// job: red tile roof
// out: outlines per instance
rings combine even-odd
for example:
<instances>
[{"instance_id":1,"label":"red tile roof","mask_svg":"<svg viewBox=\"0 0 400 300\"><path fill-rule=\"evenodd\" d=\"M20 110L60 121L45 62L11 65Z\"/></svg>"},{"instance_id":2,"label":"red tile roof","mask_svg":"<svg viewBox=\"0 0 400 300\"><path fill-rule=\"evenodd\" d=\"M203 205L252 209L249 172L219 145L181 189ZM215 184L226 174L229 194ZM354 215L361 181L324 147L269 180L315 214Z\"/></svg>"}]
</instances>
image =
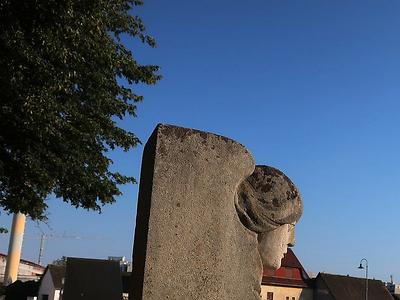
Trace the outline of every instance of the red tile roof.
<instances>
[{"instance_id":1,"label":"red tile roof","mask_svg":"<svg viewBox=\"0 0 400 300\"><path fill-rule=\"evenodd\" d=\"M291 249L288 249L288 252L284 256L281 263L281 267L277 270L264 269L262 280L262 284L265 285L288 286L289 287L302 287L304 288L311 287L311 280L305 271L303 267Z\"/></svg>"},{"instance_id":2,"label":"red tile roof","mask_svg":"<svg viewBox=\"0 0 400 300\"><path fill-rule=\"evenodd\" d=\"M304 269L300 262L292 250L289 247L287 252L284 256L281 263L281 267L288 267L295 268Z\"/></svg>"}]
</instances>

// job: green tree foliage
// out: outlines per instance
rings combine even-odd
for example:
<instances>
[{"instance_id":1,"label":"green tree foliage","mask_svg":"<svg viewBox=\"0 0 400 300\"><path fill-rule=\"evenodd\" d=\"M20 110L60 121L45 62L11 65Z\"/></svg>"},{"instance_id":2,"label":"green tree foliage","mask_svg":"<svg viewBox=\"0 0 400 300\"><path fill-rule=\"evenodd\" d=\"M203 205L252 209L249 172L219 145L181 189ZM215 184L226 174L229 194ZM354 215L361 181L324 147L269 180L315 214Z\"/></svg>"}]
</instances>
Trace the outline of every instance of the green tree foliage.
<instances>
[{"instance_id":1,"label":"green tree foliage","mask_svg":"<svg viewBox=\"0 0 400 300\"><path fill-rule=\"evenodd\" d=\"M134 178L108 170L112 162L106 155L107 150L119 147L127 151L139 143L138 137L118 126L116 120L135 115L136 105L143 98L132 90L135 84L154 84L161 78L157 73L159 67L152 65L140 65L121 41L122 36L135 38L152 47L156 46L153 38L147 35L141 19L133 14L138 5L142 5L142 0L43 0L27 1L1 0L0 5L0 97L1 101L0 120L0 206L7 212L22 212L34 219L45 219L46 197L52 193L74 206L99 211L102 205L114 202L116 196L120 195L118 185L133 182Z\"/></svg>"},{"instance_id":2,"label":"green tree foliage","mask_svg":"<svg viewBox=\"0 0 400 300\"><path fill-rule=\"evenodd\" d=\"M67 257L66 256L62 256L62 257L55 260L50 264L61 266L66 266L67 261Z\"/></svg>"},{"instance_id":3,"label":"green tree foliage","mask_svg":"<svg viewBox=\"0 0 400 300\"><path fill-rule=\"evenodd\" d=\"M8 229L0 226L0 234L4 234L8 233ZM1 216L1 211L0 214Z\"/></svg>"}]
</instances>

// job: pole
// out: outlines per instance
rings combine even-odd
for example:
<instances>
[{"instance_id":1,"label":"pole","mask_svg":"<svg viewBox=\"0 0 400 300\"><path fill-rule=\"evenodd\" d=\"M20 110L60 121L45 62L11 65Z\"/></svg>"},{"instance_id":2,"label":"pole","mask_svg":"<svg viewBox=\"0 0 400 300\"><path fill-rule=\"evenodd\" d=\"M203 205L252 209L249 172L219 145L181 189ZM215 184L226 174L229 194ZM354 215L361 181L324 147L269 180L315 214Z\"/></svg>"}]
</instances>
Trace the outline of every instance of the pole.
<instances>
[{"instance_id":1,"label":"pole","mask_svg":"<svg viewBox=\"0 0 400 300\"><path fill-rule=\"evenodd\" d=\"M18 213L13 216L12 226L10 236L6 267L4 277L4 285L9 285L17 280L19 264L20 261L23 237L25 226L25 222L26 218L24 214Z\"/></svg>"},{"instance_id":2,"label":"pole","mask_svg":"<svg viewBox=\"0 0 400 300\"><path fill-rule=\"evenodd\" d=\"M41 261L43 256L44 249L44 245L46 236L47 235L43 234L41 236L40 246L38 260L38 264L41 265Z\"/></svg>"},{"instance_id":3,"label":"pole","mask_svg":"<svg viewBox=\"0 0 400 300\"><path fill-rule=\"evenodd\" d=\"M368 263L367 259L363 258L360 262L360 266L357 268L361 269L365 269L364 268L362 264L364 262L365 262L366 276L365 283L366 281L365 286L365 300L368 300Z\"/></svg>"},{"instance_id":4,"label":"pole","mask_svg":"<svg viewBox=\"0 0 400 300\"><path fill-rule=\"evenodd\" d=\"M366 260L366 298L365 296L366 300L368 300L368 263Z\"/></svg>"}]
</instances>

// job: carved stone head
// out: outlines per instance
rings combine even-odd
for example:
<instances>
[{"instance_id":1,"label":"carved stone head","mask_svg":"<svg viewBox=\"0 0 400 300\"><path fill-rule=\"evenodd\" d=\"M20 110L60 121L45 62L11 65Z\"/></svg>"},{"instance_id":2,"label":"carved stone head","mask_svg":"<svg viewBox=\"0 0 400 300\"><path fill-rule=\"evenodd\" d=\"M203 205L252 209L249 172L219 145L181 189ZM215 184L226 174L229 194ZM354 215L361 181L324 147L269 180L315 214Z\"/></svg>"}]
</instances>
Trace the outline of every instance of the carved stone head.
<instances>
[{"instance_id":1,"label":"carved stone head","mask_svg":"<svg viewBox=\"0 0 400 300\"><path fill-rule=\"evenodd\" d=\"M264 267L276 269L280 267L283 256L287 251L287 246L294 246L294 226L301 216L303 209L302 201L298 190L289 178L282 172L272 167L266 166L256 166L254 172L239 185L237 192L237 196L235 200L236 209L239 217L244 226L258 234L258 248Z\"/></svg>"}]
</instances>

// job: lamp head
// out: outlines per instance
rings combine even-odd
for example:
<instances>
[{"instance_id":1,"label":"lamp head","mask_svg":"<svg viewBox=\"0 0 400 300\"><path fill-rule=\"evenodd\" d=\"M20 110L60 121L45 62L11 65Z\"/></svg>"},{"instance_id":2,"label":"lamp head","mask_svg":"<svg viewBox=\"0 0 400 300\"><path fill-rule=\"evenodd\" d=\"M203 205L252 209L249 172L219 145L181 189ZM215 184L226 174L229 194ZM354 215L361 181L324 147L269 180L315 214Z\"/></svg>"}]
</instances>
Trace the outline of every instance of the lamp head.
<instances>
[{"instance_id":1,"label":"lamp head","mask_svg":"<svg viewBox=\"0 0 400 300\"><path fill-rule=\"evenodd\" d=\"M361 262L358 268L360 269L364 269L364 266L363 268L362 264Z\"/></svg>"}]
</instances>

